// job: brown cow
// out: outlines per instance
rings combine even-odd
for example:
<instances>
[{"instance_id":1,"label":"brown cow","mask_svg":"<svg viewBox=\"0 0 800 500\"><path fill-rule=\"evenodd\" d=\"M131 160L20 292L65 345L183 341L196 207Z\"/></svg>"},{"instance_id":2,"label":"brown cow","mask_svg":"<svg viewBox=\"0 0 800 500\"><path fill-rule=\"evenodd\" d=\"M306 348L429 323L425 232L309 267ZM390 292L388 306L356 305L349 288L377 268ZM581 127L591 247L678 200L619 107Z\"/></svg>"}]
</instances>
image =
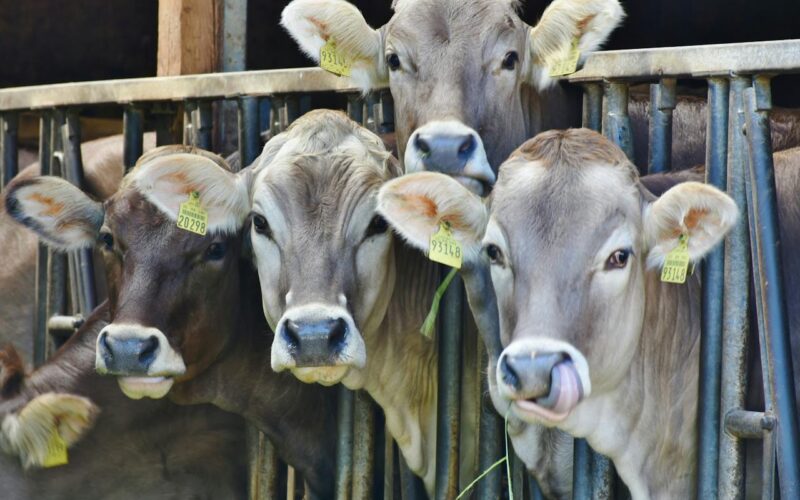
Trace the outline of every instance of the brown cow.
<instances>
[{"instance_id":1,"label":"brown cow","mask_svg":"<svg viewBox=\"0 0 800 500\"><path fill-rule=\"evenodd\" d=\"M268 330L260 310L257 277L243 252L243 224L249 208L246 188L238 182L216 183L225 166L224 160L203 151L169 146L144 155L113 196L103 206L61 179L44 177L14 181L6 193L7 212L56 248L71 249L98 244L103 251L109 283L109 310L111 323L99 332L91 332L86 342L96 342L96 351L84 349L73 358L61 356L53 360L54 370L65 371L78 378L91 372L95 365L99 372L115 375L124 393L132 398L169 396L178 403L209 403L246 417L270 437L285 460L301 472L315 494L326 498L332 494L334 472L336 391L299 383L290 376L274 374L269 368ZM170 219L192 192L200 193L198 202L208 217L205 237L178 228ZM40 369L25 383L35 395L56 382L62 390L77 391L68 377L65 382L52 380ZM192 172L193 183L187 187L184 169Z\"/></svg>"}]
</instances>

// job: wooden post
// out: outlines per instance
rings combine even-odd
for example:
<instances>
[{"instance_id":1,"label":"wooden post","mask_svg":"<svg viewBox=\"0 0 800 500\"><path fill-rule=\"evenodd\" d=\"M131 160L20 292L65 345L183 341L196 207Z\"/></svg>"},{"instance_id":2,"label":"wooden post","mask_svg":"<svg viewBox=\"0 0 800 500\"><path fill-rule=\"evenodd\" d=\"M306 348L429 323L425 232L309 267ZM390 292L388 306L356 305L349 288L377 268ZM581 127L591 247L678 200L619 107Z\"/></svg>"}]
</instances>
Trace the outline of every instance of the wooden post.
<instances>
[{"instance_id":1,"label":"wooden post","mask_svg":"<svg viewBox=\"0 0 800 500\"><path fill-rule=\"evenodd\" d=\"M157 76L168 76L215 72L219 67L219 51L220 10L217 3L222 0L159 0Z\"/></svg>"}]
</instances>

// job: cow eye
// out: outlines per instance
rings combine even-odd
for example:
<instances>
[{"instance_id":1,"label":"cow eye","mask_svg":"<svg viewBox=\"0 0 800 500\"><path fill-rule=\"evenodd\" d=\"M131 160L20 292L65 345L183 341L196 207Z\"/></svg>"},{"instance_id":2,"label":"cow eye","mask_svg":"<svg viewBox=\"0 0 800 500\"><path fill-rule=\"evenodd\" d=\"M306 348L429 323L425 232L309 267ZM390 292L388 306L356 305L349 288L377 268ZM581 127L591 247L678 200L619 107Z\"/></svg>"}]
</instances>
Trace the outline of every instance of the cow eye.
<instances>
[{"instance_id":1,"label":"cow eye","mask_svg":"<svg viewBox=\"0 0 800 500\"><path fill-rule=\"evenodd\" d=\"M388 229L388 223L383 217L379 215L375 215L370 222L365 234L365 238L368 238L372 236L385 233Z\"/></svg>"},{"instance_id":2,"label":"cow eye","mask_svg":"<svg viewBox=\"0 0 800 500\"><path fill-rule=\"evenodd\" d=\"M391 72L400 69L401 64L399 56L395 53L388 53L386 56L386 63Z\"/></svg>"},{"instance_id":3,"label":"cow eye","mask_svg":"<svg viewBox=\"0 0 800 500\"><path fill-rule=\"evenodd\" d=\"M99 234L99 239L102 244L104 250L112 251L114 244L114 237L110 232L104 231Z\"/></svg>"},{"instance_id":4,"label":"cow eye","mask_svg":"<svg viewBox=\"0 0 800 500\"><path fill-rule=\"evenodd\" d=\"M502 264L503 258L503 253L497 245L493 244L488 244L485 248L486 254L492 264Z\"/></svg>"},{"instance_id":5,"label":"cow eye","mask_svg":"<svg viewBox=\"0 0 800 500\"><path fill-rule=\"evenodd\" d=\"M506 70L514 70L519 59L518 53L515 51L510 51L506 53L503 59L501 67Z\"/></svg>"},{"instance_id":6,"label":"cow eye","mask_svg":"<svg viewBox=\"0 0 800 500\"><path fill-rule=\"evenodd\" d=\"M272 234L271 229L265 217L261 215L257 214L253 214L252 221L253 226L256 233L261 234L267 237L271 238Z\"/></svg>"},{"instance_id":7,"label":"cow eye","mask_svg":"<svg viewBox=\"0 0 800 500\"><path fill-rule=\"evenodd\" d=\"M626 266L632 251L625 249L620 249L613 252L608 258L605 266L606 270L618 269L622 269Z\"/></svg>"},{"instance_id":8,"label":"cow eye","mask_svg":"<svg viewBox=\"0 0 800 500\"><path fill-rule=\"evenodd\" d=\"M216 261L221 260L225 256L227 249L227 244L220 242L210 244L205 253L205 259L209 261Z\"/></svg>"}]
</instances>

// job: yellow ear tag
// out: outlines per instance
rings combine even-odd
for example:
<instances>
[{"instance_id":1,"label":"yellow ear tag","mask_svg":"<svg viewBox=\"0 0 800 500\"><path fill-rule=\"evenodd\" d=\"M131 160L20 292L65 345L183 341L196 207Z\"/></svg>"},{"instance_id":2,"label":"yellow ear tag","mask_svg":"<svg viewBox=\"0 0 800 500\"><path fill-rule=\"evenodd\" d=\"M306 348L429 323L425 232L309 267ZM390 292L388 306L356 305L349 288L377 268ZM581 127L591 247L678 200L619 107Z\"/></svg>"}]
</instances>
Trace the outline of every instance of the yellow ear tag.
<instances>
[{"instance_id":1,"label":"yellow ear tag","mask_svg":"<svg viewBox=\"0 0 800 500\"><path fill-rule=\"evenodd\" d=\"M54 428L47 446L47 455L45 458L43 465L46 468L54 467L68 464L68 460L67 445L60 435L57 428Z\"/></svg>"},{"instance_id":2,"label":"yellow ear tag","mask_svg":"<svg viewBox=\"0 0 800 500\"><path fill-rule=\"evenodd\" d=\"M201 206L199 200L199 193L195 191L190 193L188 200L180 204L177 223L178 227L187 231L200 235L205 235L207 231L208 214Z\"/></svg>"},{"instance_id":3,"label":"yellow ear tag","mask_svg":"<svg viewBox=\"0 0 800 500\"><path fill-rule=\"evenodd\" d=\"M321 47L320 51L319 64L322 69L339 76L350 76L351 63L347 57L336 50L336 45L333 38L329 38L327 42Z\"/></svg>"},{"instance_id":4,"label":"yellow ear tag","mask_svg":"<svg viewBox=\"0 0 800 500\"><path fill-rule=\"evenodd\" d=\"M549 76L554 77L565 76L576 72L580 54L578 47L579 40L576 36L572 41L571 46L566 58L554 62L550 69Z\"/></svg>"},{"instance_id":5,"label":"yellow ear tag","mask_svg":"<svg viewBox=\"0 0 800 500\"><path fill-rule=\"evenodd\" d=\"M428 257L432 261L444 264L460 270L462 263L462 252L461 245L455 239L452 234L450 223L442 220L439 225L438 231L431 236L430 241Z\"/></svg>"},{"instance_id":6,"label":"yellow ear tag","mask_svg":"<svg viewBox=\"0 0 800 500\"><path fill-rule=\"evenodd\" d=\"M690 259L688 252L688 236L681 234L678 246L667 254L661 275L661 282L680 284L685 283Z\"/></svg>"}]
</instances>

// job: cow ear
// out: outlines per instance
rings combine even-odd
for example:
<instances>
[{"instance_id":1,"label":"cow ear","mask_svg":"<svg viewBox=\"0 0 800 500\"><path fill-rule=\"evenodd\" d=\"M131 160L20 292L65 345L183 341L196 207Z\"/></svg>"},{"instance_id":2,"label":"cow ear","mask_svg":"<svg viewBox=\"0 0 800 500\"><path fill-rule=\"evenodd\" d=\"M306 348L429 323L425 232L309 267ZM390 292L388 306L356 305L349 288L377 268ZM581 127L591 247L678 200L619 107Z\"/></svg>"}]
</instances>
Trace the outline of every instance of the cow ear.
<instances>
[{"instance_id":1,"label":"cow ear","mask_svg":"<svg viewBox=\"0 0 800 500\"><path fill-rule=\"evenodd\" d=\"M5 210L13 219L38 234L49 246L65 251L94 246L104 218L104 211L101 204L93 200L78 188L62 178L45 176L14 180L8 187L5 196Z\"/></svg>"},{"instance_id":2,"label":"cow ear","mask_svg":"<svg viewBox=\"0 0 800 500\"><path fill-rule=\"evenodd\" d=\"M343 0L294 0L284 8L281 18L281 24L295 40L305 54L316 62L320 63L320 50L331 39L335 44L337 52L347 58L351 63L350 77L356 86L365 92L388 83L388 73L383 60L382 38L380 32L370 27L359 10L351 4Z\"/></svg>"},{"instance_id":3,"label":"cow ear","mask_svg":"<svg viewBox=\"0 0 800 500\"><path fill-rule=\"evenodd\" d=\"M136 167L130 174L133 184L140 193L171 219L177 221L181 205L195 196L201 208L207 215L207 232L235 233L242 227L249 212L249 199L246 174L238 175L228 170L223 159L204 151L194 150L188 151L167 146L168 149L159 148L141 157Z\"/></svg>"},{"instance_id":4,"label":"cow ear","mask_svg":"<svg viewBox=\"0 0 800 500\"><path fill-rule=\"evenodd\" d=\"M403 176L386 183L380 190L378 196L378 210L397 232L407 240L410 245L427 253L429 249L430 237L439 230L440 223L445 222L449 223L453 236L462 246L465 261L474 261L480 253L482 238L486 228L488 217L482 200L449 176L433 172L421 172Z\"/></svg>"},{"instance_id":5,"label":"cow ear","mask_svg":"<svg viewBox=\"0 0 800 500\"><path fill-rule=\"evenodd\" d=\"M735 203L729 196L712 186L695 182L686 182L672 188L645 209L644 226L645 242L649 250L647 261L649 267L661 267L664 263L667 254L677 247L682 236L688 239L688 252L690 260L694 262L705 256L716 244L720 242L736 222L739 212Z\"/></svg>"},{"instance_id":6,"label":"cow ear","mask_svg":"<svg viewBox=\"0 0 800 500\"><path fill-rule=\"evenodd\" d=\"M581 60L588 53L599 49L611 33L620 23L624 17L624 12L618 0L554 0L546 9L536 26L531 29L528 47L531 64L529 75L531 82L539 91L552 85L555 81L550 75L556 65L562 61L569 60L574 51L573 42L577 41L577 47Z\"/></svg>"}]
</instances>

